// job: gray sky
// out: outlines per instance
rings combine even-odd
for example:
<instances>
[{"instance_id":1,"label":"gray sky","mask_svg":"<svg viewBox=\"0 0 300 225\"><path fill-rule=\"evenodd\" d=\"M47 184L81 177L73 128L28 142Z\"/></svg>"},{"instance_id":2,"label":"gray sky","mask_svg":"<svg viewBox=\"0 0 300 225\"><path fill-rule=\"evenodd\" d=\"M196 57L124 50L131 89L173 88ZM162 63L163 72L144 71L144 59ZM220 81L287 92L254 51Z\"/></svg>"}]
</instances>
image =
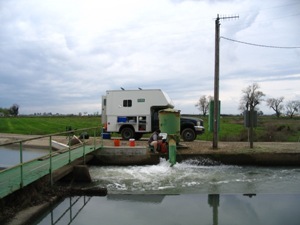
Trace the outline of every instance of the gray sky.
<instances>
[{"instance_id":1,"label":"gray sky","mask_svg":"<svg viewBox=\"0 0 300 225\"><path fill-rule=\"evenodd\" d=\"M101 97L106 90L148 88L159 88L168 93L177 108L183 113L200 113L195 106L201 95L213 95L214 81L214 51L215 19L218 14L226 16L239 15L238 20L221 20L220 36L240 41L271 46L300 47L300 0L165 0L106 0L0 0L0 107L8 108L15 103L19 105L21 114L29 114L37 112L68 113L90 113L101 112ZM300 48L285 49L279 48L264 48L221 39L220 44L220 87L221 113L238 113L238 107L243 89L256 81L268 98L284 96L286 100L300 100ZM259 107L265 114L274 113L263 104Z\"/></svg>"}]
</instances>

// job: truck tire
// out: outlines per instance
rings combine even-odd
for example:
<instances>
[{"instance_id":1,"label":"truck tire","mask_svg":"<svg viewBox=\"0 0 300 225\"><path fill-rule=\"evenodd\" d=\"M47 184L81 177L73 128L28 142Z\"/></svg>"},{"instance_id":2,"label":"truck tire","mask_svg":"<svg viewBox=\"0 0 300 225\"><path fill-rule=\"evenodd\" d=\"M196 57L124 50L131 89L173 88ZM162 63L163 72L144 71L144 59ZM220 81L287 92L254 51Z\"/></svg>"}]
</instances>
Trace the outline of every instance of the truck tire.
<instances>
[{"instance_id":1,"label":"truck tire","mask_svg":"<svg viewBox=\"0 0 300 225\"><path fill-rule=\"evenodd\" d=\"M196 137L195 131L191 128L186 128L182 131L181 135L183 140L189 142L194 141Z\"/></svg>"},{"instance_id":2,"label":"truck tire","mask_svg":"<svg viewBox=\"0 0 300 225\"><path fill-rule=\"evenodd\" d=\"M132 138L134 138L134 133L135 133L133 129L134 128L128 127L124 127L123 129L122 127L120 134L121 132L121 135L124 140L128 140Z\"/></svg>"}]
</instances>

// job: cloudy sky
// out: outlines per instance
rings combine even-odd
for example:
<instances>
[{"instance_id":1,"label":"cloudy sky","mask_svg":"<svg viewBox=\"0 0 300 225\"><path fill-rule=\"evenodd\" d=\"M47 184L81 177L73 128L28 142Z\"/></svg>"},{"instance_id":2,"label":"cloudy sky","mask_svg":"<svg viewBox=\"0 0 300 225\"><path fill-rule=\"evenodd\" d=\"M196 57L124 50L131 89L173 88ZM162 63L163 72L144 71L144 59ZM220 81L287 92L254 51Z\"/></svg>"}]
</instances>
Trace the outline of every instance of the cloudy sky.
<instances>
[{"instance_id":1,"label":"cloudy sky","mask_svg":"<svg viewBox=\"0 0 300 225\"><path fill-rule=\"evenodd\" d=\"M220 36L244 42L269 46L288 47L300 47L300 0L165 0L42 0L0 0L0 107L8 108L15 103L20 106L19 114L42 113L46 112L59 113L74 113L85 112L93 114L101 111L101 97L106 90L148 88L159 88L168 93L177 108L183 113L200 113L195 105L202 95L213 95L214 83L214 52L215 20L216 16L233 16L238 15L239 19L221 20ZM256 81L267 98L284 96L286 101L300 99L300 48L284 48L262 47L238 43L221 38L220 43L220 99L222 103L221 113L237 113L242 90ZM263 104L259 107L265 114L274 113Z\"/></svg>"}]
</instances>

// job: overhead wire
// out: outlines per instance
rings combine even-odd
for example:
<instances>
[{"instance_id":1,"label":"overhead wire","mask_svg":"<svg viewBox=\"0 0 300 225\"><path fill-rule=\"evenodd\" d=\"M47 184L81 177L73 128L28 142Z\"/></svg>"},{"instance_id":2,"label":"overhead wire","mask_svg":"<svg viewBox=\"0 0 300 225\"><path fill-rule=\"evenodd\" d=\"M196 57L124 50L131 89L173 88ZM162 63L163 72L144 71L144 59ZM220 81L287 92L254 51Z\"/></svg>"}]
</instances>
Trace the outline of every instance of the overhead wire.
<instances>
[{"instance_id":1,"label":"overhead wire","mask_svg":"<svg viewBox=\"0 0 300 225\"><path fill-rule=\"evenodd\" d=\"M300 49L300 46L293 46L289 47L285 46L276 46L270 45L258 44L247 42L236 40L222 36L221 35L220 39L224 39L230 41L239 43L258 47L270 48L285 49Z\"/></svg>"}]
</instances>

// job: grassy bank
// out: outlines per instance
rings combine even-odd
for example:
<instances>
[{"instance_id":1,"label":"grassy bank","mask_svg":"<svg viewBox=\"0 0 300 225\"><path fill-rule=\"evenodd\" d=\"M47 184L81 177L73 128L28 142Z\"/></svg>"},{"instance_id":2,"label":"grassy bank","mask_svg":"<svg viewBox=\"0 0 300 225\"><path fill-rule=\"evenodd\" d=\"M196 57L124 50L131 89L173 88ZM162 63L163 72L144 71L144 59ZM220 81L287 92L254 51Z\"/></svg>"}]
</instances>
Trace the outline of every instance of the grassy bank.
<instances>
[{"instance_id":1,"label":"grassy bank","mask_svg":"<svg viewBox=\"0 0 300 225\"><path fill-rule=\"evenodd\" d=\"M258 118L257 127L253 130L255 130L255 141L266 142L277 142L275 141L284 142L294 142L299 141L300 135L300 118L288 118L286 117L278 118L271 116L260 116ZM220 120L220 126L219 139L222 141L248 141L248 129L244 125L244 116L222 116ZM206 132L200 139L205 140L211 141L213 134L210 132ZM201 117L204 121L206 131L208 131L208 118Z\"/></svg>"},{"instance_id":2,"label":"grassy bank","mask_svg":"<svg viewBox=\"0 0 300 225\"><path fill-rule=\"evenodd\" d=\"M86 116L80 117L76 116L62 116L58 117L0 117L0 133L5 133L26 134L43 135L61 132L65 132L67 127L72 127L72 129L79 129L83 128L96 127L101 125L101 116L92 116L90 117Z\"/></svg>"},{"instance_id":3,"label":"grassy bank","mask_svg":"<svg viewBox=\"0 0 300 225\"><path fill-rule=\"evenodd\" d=\"M0 133L31 134L42 135L61 132L65 131L69 126L75 129L94 127L101 125L101 116L64 116L56 117L52 117L0 117ZM255 129L255 141L279 141L283 142L288 141L294 142L299 141L300 133L300 118L278 118L270 116L261 116L258 120L258 125ZM220 122L220 128L219 137L220 141L248 141L248 129L244 127L244 120L242 116L222 116ZM208 126L207 117L201 117L204 121L206 132L202 135L197 137L197 139L211 141L213 136L211 132L208 131Z\"/></svg>"}]
</instances>

